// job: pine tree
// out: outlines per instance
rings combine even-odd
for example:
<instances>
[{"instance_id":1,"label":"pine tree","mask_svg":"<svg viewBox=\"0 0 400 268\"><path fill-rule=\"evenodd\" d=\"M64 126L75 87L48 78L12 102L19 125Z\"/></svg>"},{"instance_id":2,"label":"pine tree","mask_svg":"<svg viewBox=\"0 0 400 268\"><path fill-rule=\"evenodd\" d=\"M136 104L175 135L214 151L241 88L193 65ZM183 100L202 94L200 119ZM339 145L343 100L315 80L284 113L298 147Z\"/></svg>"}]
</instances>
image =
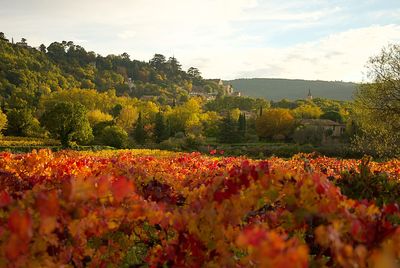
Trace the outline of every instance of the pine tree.
<instances>
[{"instance_id":1,"label":"pine tree","mask_svg":"<svg viewBox=\"0 0 400 268\"><path fill-rule=\"evenodd\" d=\"M141 144L145 144L144 143L146 139L146 133L144 129L144 123L143 125L142 115L140 111L138 118L138 119L135 126L133 136L134 134L134 139L135 139L137 143Z\"/></svg>"}]
</instances>

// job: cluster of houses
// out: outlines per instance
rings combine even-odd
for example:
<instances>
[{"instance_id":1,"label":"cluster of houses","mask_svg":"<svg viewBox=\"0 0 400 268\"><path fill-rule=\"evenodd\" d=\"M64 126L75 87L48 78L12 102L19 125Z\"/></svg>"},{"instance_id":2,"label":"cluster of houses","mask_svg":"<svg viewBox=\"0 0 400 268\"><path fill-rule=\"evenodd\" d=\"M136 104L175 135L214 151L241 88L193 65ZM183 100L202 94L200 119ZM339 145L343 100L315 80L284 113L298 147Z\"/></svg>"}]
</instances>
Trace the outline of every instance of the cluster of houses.
<instances>
[{"instance_id":1,"label":"cluster of houses","mask_svg":"<svg viewBox=\"0 0 400 268\"><path fill-rule=\"evenodd\" d=\"M218 86L222 88L223 90L224 95L231 96L235 96L240 97L241 95L240 91L235 91L232 85L230 84L224 84L224 82L220 79L210 79L206 81L208 81L215 82ZM204 91L203 87L198 87L194 86L189 94L191 96L197 96L205 98L207 100L213 100L217 97L218 93L216 92L204 92Z\"/></svg>"}]
</instances>

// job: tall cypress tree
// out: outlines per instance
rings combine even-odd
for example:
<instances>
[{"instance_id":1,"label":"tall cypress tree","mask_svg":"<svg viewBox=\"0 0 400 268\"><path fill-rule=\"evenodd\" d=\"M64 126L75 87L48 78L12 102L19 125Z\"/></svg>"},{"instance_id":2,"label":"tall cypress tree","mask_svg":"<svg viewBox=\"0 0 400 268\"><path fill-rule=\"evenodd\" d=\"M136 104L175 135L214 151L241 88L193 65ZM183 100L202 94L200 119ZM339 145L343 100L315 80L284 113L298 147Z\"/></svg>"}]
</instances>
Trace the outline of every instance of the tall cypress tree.
<instances>
[{"instance_id":1,"label":"tall cypress tree","mask_svg":"<svg viewBox=\"0 0 400 268\"><path fill-rule=\"evenodd\" d=\"M247 129L246 122L246 118L244 113L241 113L239 117L238 124L238 130L240 138L243 141L245 138L246 133Z\"/></svg>"},{"instance_id":2,"label":"tall cypress tree","mask_svg":"<svg viewBox=\"0 0 400 268\"><path fill-rule=\"evenodd\" d=\"M164 117L161 111L157 113L155 119L155 128L154 130L155 140L158 144L159 143L166 139L166 126L164 122Z\"/></svg>"},{"instance_id":3,"label":"tall cypress tree","mask_svg":"<svg viewBox=\"0 0 400 268\"><path fill-rule=\"evenodd\" d=\"M144 144L146 137L146 133L144 129L144 123L143 125L142 115L140 111L134 130L134 138L138 144Z\"/></svg>"}]
</instances>

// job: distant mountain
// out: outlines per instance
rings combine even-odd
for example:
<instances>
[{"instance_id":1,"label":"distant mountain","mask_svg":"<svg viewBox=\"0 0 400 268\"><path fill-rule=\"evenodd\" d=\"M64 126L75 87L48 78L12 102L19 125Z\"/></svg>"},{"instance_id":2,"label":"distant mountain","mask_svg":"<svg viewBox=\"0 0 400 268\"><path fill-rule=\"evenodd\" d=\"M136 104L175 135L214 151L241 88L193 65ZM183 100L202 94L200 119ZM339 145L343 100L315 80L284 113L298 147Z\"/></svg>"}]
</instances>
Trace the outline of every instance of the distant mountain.
<instances>
[{"instance_id":1,"label":"distant mountain","mask_svg":"<svg viewBox=\"0 0 400 268\"><path fill-rule=\"evenodd\" d=\"M224 81L226 83L231 84L236 91L240 91L244 96L257 97L262 97L271 100L280 100L284 98L293 100L306 98L309 90L310 90L313 97L341 100L351 100L353 94L357 87L357 83L334 81L320 81L300 80L284 79L262 78L254 78L250 79L239 79Z\"/></svg>"}]
</instances>

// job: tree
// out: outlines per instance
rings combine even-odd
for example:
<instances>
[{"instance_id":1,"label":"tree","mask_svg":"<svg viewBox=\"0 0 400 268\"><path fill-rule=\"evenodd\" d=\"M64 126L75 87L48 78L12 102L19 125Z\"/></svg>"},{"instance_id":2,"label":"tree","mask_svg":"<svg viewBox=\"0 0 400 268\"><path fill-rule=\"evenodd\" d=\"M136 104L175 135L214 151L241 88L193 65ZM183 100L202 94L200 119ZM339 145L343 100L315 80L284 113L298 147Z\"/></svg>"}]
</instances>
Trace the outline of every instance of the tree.
<instances>
[{"instance_id":1,"label":"tree","mask_svg":"<svg viewBox=\"0 0 400 268\"><path fill-rule=\"evenodd\" d=\"M0 109L0 136L2 135L1 132L1 131L5 129L7 125L7 117Z\"/></svg>"},{"instance_id":2,"label":"tree","mask_svg":"<svg viewBox=\"0 0 400 268\"><path fill-rule=\"evenodd\" d=\"M343 123L344 121L343 115L340 112L336 111L328 111L324 113L319 117L322 119L328 119L339 123Z\"/></svg>"},{"instance_id":3,"label":"tree","mask_svg":"<svg viewBox=\"0 0 400 268\"><path fill-rule=\"evenodd\" d=\"M302 105L292 110L293 115L297 118L304 119L316 119L320 117L322 113L322 111L319 107L307 104L303 105Z\"/></svg>"},{"instance_id":4,"label":"tree","mask_svg":"<svg viewBox=\"0 0 400 268\"><path fill-rule=\"evenodd\" d=\"M155 54L151 60L149 62L151 66L157 70L164 70L165 65L166 61L166 59L164 55L160 54Z\"/></svg>"},{"instance_id":5,"label":"tree","mask_svg":"<svg viewBox=\"0 0 400 268\"><path fill-rule=\"evenodd\" d=\"M138 111L136 107L130 106L124 106L116 120L116 125L120 127L126 131L126 132L130 133L135 123L138 118Z\"/></svg>"},{"instance_id":6,"label":"tree","mask_svg":"<svg viewBox=\"0 0 400 268\"><path fill-rule=\"evenodd\" d=\"M45 45L43 44L42 43L39 47L39 51L43 52L41 53L46 53L46 49L47 49Z\"/></svg>"},{"instance_id":7,"label":"tree","mask_svg":"<svg viewBox=\"0 0 400 268\"><path fill-rule=\"evenodd\" d=\"M238 120L238 131L240 136L243 141L246 135L247 129L246 117L244 113L241 113Z\"/></svg>"},{"instance_id":8,"label":"tree","mask_svg":"<svg viewBox=\"0 0 400 268\"><path fill-rule=\"evenodd\" d=\"M125 130L117 126L106 126L102 131L100 137L100 141L105 145L111 146L117 148L124 148L128 139L128 135Z\"/></svg>"},{"instance_id":9,"label":"tree","mask_svg":"<svg viewBox=\"0 0 400 268\"><path fill-rule=\"evenodd\" d=\"M353 142L356 148L367 153L372 153L381 156L400 156L400 44L392 44L382 49L380 54L370 58L367 64L368 76L371 80L371 83L364 83L358 89L355 95L355 100L353 109L355 121L359 128L361 133L355 138Z\"/></svg>"},{"instance_id":10,"label":"tree","mask_svg":"<svg viewBox=\"0 0 400 268\"><path fill-rule=\"evenodd\" d=\"M232 118L230 114L227 115L227 116L222 119L220 124L219 127L219 133L218 140L222 143L235 143L240 141L240 136L238 132L238 123Z\"/></svg>"},{"instance_id":11,"label":"tree","mask_svg":"<svg viewBox=\"0 0 400 268\"><path fill-rule=\"evenodd\" d=\"M294 117L291 115L290 110L278 108L279 109L271 109L263 112L262 116L258 117L256 120L256 132L259 137L264 138L274 138L274 136L281 135L286 136L292 132L294 125Z\"/></svg>"},{"instance_id":12,"label":"tree","mask_svg":"<svg viewBox=\"0 0 400 268\"><path fill-rule=\"evenodd\" d=\"M166 126L164 122L164 117L160 110L160 112L156 114L155 123L154 132L155 140L158 144L167 138L166 131Z\"/></svg>"},{"instance_id":13,"label":"tree","mask_svg":"<svg viewBox=\"0 0 400 268\"><path fill-rule=\"evenodd\" d=\"M144 144L144 143L146 139L146 130L145 132L143 121L141 112L139 112L139 114L134 130L133 135L136 142L140 144Z\"/></svg>"},{"instance_id":14,"label":"tree","mask_svg":"<svg viewBox=\"0 0 400 268\"><path fill-rule=\"evenodd\" d=\"M88 142L93 138L92 131L90 124L87 117L87 112L84 106L79 103L64 102L60 102L55 104L51 109L45 111L41 118L41 122L52 135L61 140L61 144L65 147L69 147L71 141L84 142Z\"/></svg>"},{"instance_id":15,"label":"tree","mask_svg":"<svg viewBox=\"0 0 400 268\"><path fill-rule=\"evenodd\" d=\"M20 110L14 109L7 111L8 124L7 129L7 135L20 136L33 136L40 128L38 120L32 115L32 111L28 109L22 109Z\"/></svg>"},{"instance_id":16,"label":"tree","mask_svg":"<svg viewBox=\"0 0 400 268\"><path fill-rule=\"evenodd\" d=\"M87 116L91 126L93 127L95 125L101 122L107 121L111 121L113 118L110 114L104 113L101 111L97 109L96 110L92 110L87 113Z\"/></svg>"}]
</instances>

